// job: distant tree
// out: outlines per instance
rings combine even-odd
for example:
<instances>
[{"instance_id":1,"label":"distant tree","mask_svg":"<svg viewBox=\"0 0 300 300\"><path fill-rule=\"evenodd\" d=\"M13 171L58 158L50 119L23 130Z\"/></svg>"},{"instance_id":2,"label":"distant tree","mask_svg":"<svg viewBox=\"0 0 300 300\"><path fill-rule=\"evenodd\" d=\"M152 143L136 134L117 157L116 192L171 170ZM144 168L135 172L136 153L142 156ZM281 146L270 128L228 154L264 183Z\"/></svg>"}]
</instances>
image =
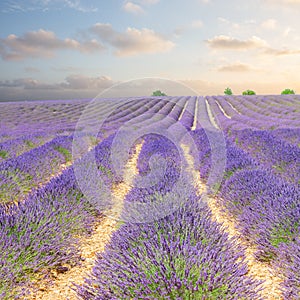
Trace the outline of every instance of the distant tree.
<instances>
[{"instance_id":1,"label":"distant tree","mask_svg":"<svg viewBox=\"0 0 300 300\"><path fill-rule=\"evenodd\" d=\"M227 95L232 95L233 94L231 89L228 87L224 90L224 94Z\"/></svg>"},{"instance_id":2,"label":"distant tree","mask_svg":"<svg viewBox=\"0 0 300 300\"><path fill-rule=\"evenodd\" d=\"M244 95L255 95L257 94L253 91L251 90L247 90L242 93Z\"/></svg>"},{"instance_id":3,"label":"distant tree","mask_svg":"<svg viewBox=\"0 0 300 300\"><path fill-rule=\"evenodd\" d=\"M286 89L281 92L282 96L284 94L295 94L294 90L288 89Z\"/></svg>"},{"instance_id":4,"label":"distant tree","mask_svg":"<svg viewBox=\"0 0 300 300\"><path fill-rule=\"evenodd\" d=\"M153 96L167 96L167 95L159 90L157 90L153 92L152 95Z\"/></svg>"}]
</instances>

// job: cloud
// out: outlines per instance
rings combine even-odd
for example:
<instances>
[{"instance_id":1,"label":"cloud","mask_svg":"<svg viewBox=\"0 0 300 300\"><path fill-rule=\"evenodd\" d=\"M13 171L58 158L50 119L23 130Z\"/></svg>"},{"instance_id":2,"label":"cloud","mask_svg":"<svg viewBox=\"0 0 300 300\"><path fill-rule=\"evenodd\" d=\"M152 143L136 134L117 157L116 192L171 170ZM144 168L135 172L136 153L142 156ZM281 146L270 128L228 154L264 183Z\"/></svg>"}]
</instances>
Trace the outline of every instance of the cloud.
<instances>
[{"instance_id":1,"label":"cloud","mask_svg":"<svg viewBox=\"0 0 300 300\"><path fill-rule=\"evenodd\" d=\"M143 6L148 6L156 4L161 0L135 0L134 2L130 1L126 1L123 5L123 10L129 13L136 14L141 14L145 13L145 10L143 8Z\"/></svg>"},{"instance_id":2,"label":"cloud","mask_svg":"<svg viewBox=\"0 0 300 300\"><path fill-rule=\"evenodd\" d=\"M205 40L209 47L219 50L245 50L249 49L256 48L266 47L267 45L266 41L263 40L258 37L254 36L246 40L242 40L234 38L224 35L220 35L208 40Z\"/></svg>"},{"instance_id":3,"label":"cloud","mask_svg":"<svg viewBox=\"0 0 300 300\"><path fill-rule=\"evenodd\" d=\"M51 89L58 88L54 85L43 83L35 79L31 78L22 78L18 79L1 81L0 82L0 88L14 88L33 89Z\"/></svg>"},{"instance_id":4,"label":"cloud","mask_svg":"<svg viewBox=\"0 0 300 300\"><path fill-rule=\"evenodd\" d=\"M53 84L42 82L33 78L22 78L11 80L0 80L0 101L20 100L53 99L61 99L84 98L95 98L99 93L112 86L114 82L111 78L107 76L91 77L83 75L74 74L65 78L64 82L52 83Z\"/></svg>"},{"instance_id":5,"label":"cloud","mask_svg":"<svg viewBox=\"0 0 300 300\"><path fill-rule=\"evenodd\" d=\"M202 28L203 26L203 22L200 20L195 20L191 22L190 27L192 28L199 29L197 28Z\"/></svg>"},{"instance_id":6,"label":"cloud","mask_svg":"<svg viewBox=\"0 0 300 300\"><path fill-rule=\"evenodd\" d=\"M174 29L173 34L176 38L180 37L182 35L186 32L190 30L193 30L202 29L204 25L203 22L199 19L195 20L194 20L187 24L181 26Z\"/></svg>"},{"instance_id":7,"label":"cloud","mask_svg":"<svg viewBox=\"0 0 300 300\"><path fill-rule=\"evenodd\" d=\"M66 76L65 82L60 84L60 88L61 87L65 89L101 89L110 87L113 83L112 79L110 77L106 76L94 77L89 77L84 75L74 74L76 75L71 75L67 77Z\"/></svg>"},{"instance_id":8,"label":"cloud","mask_svg":"<svg viewBox=\"0 0 300 300\"><path fill-rule=\"evenodd\" d=\"M293 55L300 54L300 50L294 49L282 48L284 49L278 49L270 47L266 41L258 37L254 36L250 38L245 40L241 40L224 35L220 35L206 41L209 47L216 50L231 50L238 51L252 49L259 49L259 53L264 55L275 56L280 56ZM269 25L273 23L268 21ZM289 31L286 33L289 33L290 29Z\"/></svg>"},{"instance_id":9,"label":"cloud","mask_svg":"<svg viewBox=\"0 0 300 300\"><path fill-rule=\"evenodd\" d=\"M140 3L142 5L153 5L158 3L159 2L161 1L159 0L136 0L136 2Z\"/></svg>"},{"instance_id":10,"label":"cloud","mask_svg":"<svg viewBox=\"0 0 300 300\"><path fill-rule=\"evenodd\" d=\"M274 56L278 56L293 55L300 54L300 50L284 49L276 49L272 48L268 47L270 48L265 48L262 53L268 55Z\"/></svg>"},{"instance_id":11,"label":"cloud","mask_svg":"<svg viewBox=\"0 0 300 300\"><path fill-rule=\"evenodd\" d=\"M270 30L274 30L276 28L277 24L277 20L273 19L269 19L265 20L265 21L261 23L261 27L264 29Z\"/></svg>"},{"instance_id":12,"label":"cloud","mask_svg":"<svg viewBox=\"0 0 300 300\"><path fill-rule=\"evenodd\" d=\"M127 2L123 5L123 9L127 12L135 14L140 14L144 13L144 11L141 6L138 5L133 3L134 2Z\"/></svg>"},{"instance_id":13,"label":"cloud","mask_svg":"<svg viewBox=\"0 0 300 300\"><path fill-rule=\"evenodd\" d=\"M95 39L88 41L80 42L74 39L67 38L65 39L60 39L52 32L41 29L37 31L26 32L23 36L19 37L13 34L8 35L6 39L0 39L0 54L3 60L22 60L28 57L36 58L37 57L53 57L56 50L68 50L66 49L76 50L82 52L91 52L100 51L105 48Z\"/></svg>"},{"instance_id":14,"label":"cloud","mask_svg":"<svg viewBox=\"0 0 300 300\"><path fill-rule=\"evenodd\" d=\"M96 12L98 11L98 8L92 7L87 7L81 4L81 0L29 0L25 1L17 0L10 1L6 1L0 5L1 12L7 13L19 11L24 12L37 11L60 10L64 8L67 8L78 11L83 13Z\"/></svg>"},{"instance_id":15,"label":"cloud","mask_svg":"<svg viewBox=\"0 0 300 300\"><path fill-rule=\"evenodd\" d=\"M267 3L271 5L275 4L276 5L282 5L280 6L295 8L295 6L300 6L300 0L266 0L266 4Z\"/></svg>"},{"instance_id":16,"label":"cloud","mask_svg":"<svg viewBox=\"0 0 300 300\"><path fill-rule=\"evenodd\" d=\"M128 27L124 33L118 32L112 28L110 24L97 23L89 30L93 33L99 37L101 41L108 44L116 49L115 55L120 56L131 56L140 54L145 53L159 53L166 52L172 49L176 45L171 41L164 38L164 37L150 29L144 28L140 30L138 29Z\"/></svg>"},{"instance_id":17,"label":"cloud","mask_svg":"<svg viewBox=\"0 0 300 300\"><path fill-rule=\"evenodd\" d=\"M114 84L111 78L107 76L91 77L83 75L78 74L74 74L65 78L65 81L60 83L50 84L44 83L36 79L30 78L23 78L11 80L0 81L0 88L7 87L13 88L34 89L40 90L45 89L63 89L82 90L91 89L95 90L100 89L107 88Z\"/></svg>"},{"instance_id":18,"label":"cloud","mask_svg":"<svg viewBox=\"0 0 300 300\"><path fill-rule=\"evenodd\" d=\"M241 63L238 62L238 63L231 64L219 67L217 70L220 72L245 72L252 71L253 69L250 65Z\"/></svg>"},{"instance_id":19,"label":"cloud","mask_svg":"<svg viewBox=\"0 0 300 300\"><path fill-rule=\"evenodd\" d=\"M289 35L290 35L291 32L296 31L290 27L287 27L283 32L283 36L286 37Z\"/></svg>"},{"instance_id":20,"label":"cloud","mask_svg":"<svg viewBox=\"0 0 300 300\"><path fill-rule=\"evenodd\" d=\"M32 73L37 73L41 71L37 68L33 67L26 67L24 68L25 72Z\"/></svg>"}]
</instances>

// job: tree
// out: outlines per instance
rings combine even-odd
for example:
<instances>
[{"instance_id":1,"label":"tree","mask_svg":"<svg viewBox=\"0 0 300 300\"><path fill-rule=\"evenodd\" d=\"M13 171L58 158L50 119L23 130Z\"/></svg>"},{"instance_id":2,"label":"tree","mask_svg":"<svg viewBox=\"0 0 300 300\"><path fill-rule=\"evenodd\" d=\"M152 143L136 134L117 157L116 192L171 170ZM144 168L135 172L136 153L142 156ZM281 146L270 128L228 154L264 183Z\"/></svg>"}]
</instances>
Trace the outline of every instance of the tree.
<instances>
[{"instance_id":1,"label":"tree","mask_svg":"<svg viewBox=\"0 0 300 300\"><path fill-rule=\"evenodd\" d=\"M244 95L256 95L256 93L252 90L247 90L242 93Z\"/></svg>"},{"instance_id":2,"label":"tree","mask_svg":"<svg viewBox=\"0 0 300 300\"><path fill-rule=\"evenodd\" d=\"M228 87L224 90L224 94L228 95L232 95L232 90Z\"/></svg>"},{"instance_id":3,"label":"tree","mask_svg":"<svg viewBox=\"0 0 300 300\"><path fill-rule=\"evenodd\" d=\"M166 94L161 92L160 90L157 90L153 92L152 95L153 96L168 96Z\"/></svg>"},{"instance_id":4,"label":"tree","mask_svg":"<svg viewBox=\"0 0 300 300\"><path fill-rule=\"evenodd\" d=\"M288 89L286 89L281 92L282 96L284 94L295 94L294 90Z\"/></svg>"}]
</instances>

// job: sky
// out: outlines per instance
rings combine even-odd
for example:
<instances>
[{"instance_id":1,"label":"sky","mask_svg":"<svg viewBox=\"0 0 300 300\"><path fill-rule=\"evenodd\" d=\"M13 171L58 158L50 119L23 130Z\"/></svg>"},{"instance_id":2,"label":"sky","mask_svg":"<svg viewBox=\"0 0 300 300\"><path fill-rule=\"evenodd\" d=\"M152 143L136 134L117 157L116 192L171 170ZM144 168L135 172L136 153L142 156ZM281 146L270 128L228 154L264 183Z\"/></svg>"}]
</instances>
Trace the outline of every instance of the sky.
<instances>
[{"instance_id":1,"label":"sky","mask_svg":"<svg viewBox=\"0 0 300 300\"><path fill-rule=\"evenodd\" d=\"M151 95L153 91L158 89L169 95L223 95L226 87L230 87L235 95L247 89L253 90L258 94L280 94L283 89L290 88L300 93L299 73L300 69L300 0L171 0L102 0L98 1L82 0L1 0L0 5L0 101L43 99L64 99L106 97L122 97Z\"/></svg>"}]
</instances>

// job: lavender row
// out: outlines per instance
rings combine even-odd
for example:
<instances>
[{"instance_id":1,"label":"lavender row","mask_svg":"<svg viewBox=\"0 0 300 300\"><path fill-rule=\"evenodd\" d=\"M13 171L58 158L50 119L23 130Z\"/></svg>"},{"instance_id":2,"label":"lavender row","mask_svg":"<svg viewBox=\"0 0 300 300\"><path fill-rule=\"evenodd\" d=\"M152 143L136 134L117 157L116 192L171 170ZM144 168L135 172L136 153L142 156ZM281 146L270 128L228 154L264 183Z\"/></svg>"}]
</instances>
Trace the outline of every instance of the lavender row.
<instances>
[{"instance_id":1,"label":"lavender row","mask_svg":"<svg viewBox=\"0 0 300 300\"><path fill-rule=\"evenodd\" d=\"M243 161L251 159L254 163L247 169L243 167L232 173L225 173L225 181L222 186L220 194L223 206L226 210L236 221L237 226L241 233L258 247L257 259L269 262L283 274L285 280L283 286L285 299L297 298L300 294L300 287L299 283L300 273L298 267L300 262L299 239L300 228L299 223L300 213L299 200L300 196L299 183L299 148L273 137L273 132L265 131L255 131L248 129L229 131L228 143L243 153L240 157ZM219 118L222 126L224 119ZM228 155L226 164L230 163Z\"/></svg>"},{"instance_id":2,"label":"lavender row","mask_svg":"<svg viewBox=\"0 0 300 300\"><path fill-rule=\"evenodd\" d=\"M71 154L72 144L72 137L56 137L51 141L41 146L31 150L21 155L14 159L10 159L5 161L0 164L0 175L1 197L1 203L7 203L18 200L19 197L22 197L39 184L55 174L62 164L65 164L73 159Z\"/></svg>"},{"instance_id":3,"label":"lavender row","mask_svg":"<svg viewBox=\"0 0 300 300\"><path fill-rule=\"evenodd\" d=\"M273 103L273 97L271 101L269 97L247 97L246 96L237 99L233 97L228 97L228 100L232 102L238 109L242 114L250 117L258 122L258 124L262 124L266 121L270 121L268 122L273 125L269 126L277 128L278 126L282 127L291 126L295 127L299 126L299 111L292 107L285 105L281 105L278 109L277 113L272 111ZM259 106L261 102L265 104L265 108L260 108ZM278 96L279 100L282 97Z\"/></svg>"},{"instance_id":4,"label":"lavender row","mask_svg":"<svg viewBox=\"0 0 300 300\"><path fill-rule=\"evenodd\" d=\"M228 237L215 222L211 222L211 216L207 208L204 208L190 183L191 178L186 174L179 188L172 188L172 183L178 179L180 170L180 162L176 147L164 137L156 135L149 135L145 139L138 165L141 175L147 176L150 170L147 162L154 153L167 162L165 184L158 183L150 193L153 197L149 197L149 189L133 189L125 201L125 207L133 202L142 202L146 204L150 202L168 203L171 199L182 204L175 210L165 212L165 216L147 223L133 223L129 222L121 226L113 235L104 253L98 256L96 264L90 277L86 279L84 286L78 286L78 294L83 299L242 299L260 299L257 293L260 283L247 276L247 268L244 262L243 249L233 240L229 241ZM148 178L147 182L151 184L152 178ZM145 215L149 215L149 211L144 211ZM153 193L155 189L157 194Z\"/></svg>"},{"instance_id":5,"label":"lavender row","mask_svg":"<svg viewBox=\"0 0 300 300\"><path fill-rule=\"evenodd\" d=\"M262 165L264 169L265 169L286 181L298 186L300 183L300 149L298 146L290 144L281 140L281 139L274 136L273 132L267 131L239 130L232 131L230 136L233 142L239 147L248 153Z\"/></svg>"},{"instance_id":6,"label":"lavender row","mask_svg":"<svg viewBox=\"0 0 300 300\"><path fill-rule=\"evenodd\" d=\"M181 116L180 120L177 120L180 122L187 128L191 129L193 125L195 113L195 107L197 99L197 97L189 97L188 102Z\"/></svg>"},{"instance_id":7,"label":"lavender row","mask_svg":"<svg viewBox=\"0 0 300 300\"><path fill-rule=\"evenodd\" d=\"M32 189L54 174L61 165L71 161L72 157L71 153L72 145L72 137L56 137L53 141L49 142L42 146L25 153L17 158L9 160L0 165L1 181L2 192L1 195L2 202L9 202L17 200L21 196L28 193ZM135 116L129 113L127 118L132 118ZM109 131L112 131L113 127L112 125Z\"/></svg>"},{"instance_id":8,"label":"lavender row","mask_svg":"<svg viewBox=\"0 0 300 300\"><path fill-rule=\"evenodd\" d=\"M240 113L235 112L232 108L224 98L220 96L218 97L211 97L211 101L217 101L217 104L220 105L220 109L224 111L229 117L238 122L247 124L251 127L262 129L274 129L278 127L278 126L283 127L290 125L294 123L294 126L298 124L288 118L284 117L286 115L281 114L282 119L277 115L271 117L269 111L260 109L256 112L255 107L252 106L254 101L259 101L256 99L251 99L250 105L243 104L246 106L241 107L241 103L245 103L239 97L238 102L238 109ZM233 102L232 97L228 97L227 99ZM249 101L249 99L245 97Z\"/></svg>"},{"instance_id":9,"label":"lavender row","mask_svg":"<svg viewBox=\"0 0 300 300\"><path fill-rule=\"evenodd\" d=\"M14 139L13 139L0 143L0 163L5 160L8 159L15 158L20 155L32 149L40 146L45 143L49 141L53 138L53 136L45 134L41 135L41 134L32 134L30 135L26 135L22 137Z\"/></svg>"},{"instance_id":10,"label":"lavender row","mask_svg":"<svg viewBox=\"0 0 300 300\"><path fill-rule=\"evenodd\" d=\"M109 154L113 139L113 135L100 143L94 150L75 162L73 166L69 167L59 176L52 179L48 184L33 192L22 202L17 205L12 205L8 208L0 205L0 291L1 299L10 299L16 295L26 291L26 287L37 272L59 267L63 264L74 264L79 263L78 240L73 237L91 232L91 226L95 216L101 215L102 210L109 206L110 196L109 192L112 185L120 179L115 174L111 165ZM98 199L99 203L94 202L82 193L76 174L76 167L85 166L86 184L98 184L98 177L102 178L106 185L103 200ZM92 168L92 161L94 157L97 165L96 176L92 177L95 172Z\"/></svg>"},{"instance_id":11,"label":"lavender row","mask_svg":"<svg viewBox=\"0 0 300 300\"><path fill-rule=\"evenodd\" d=\"M75 162L73 166L64 171L59 177L54 178L45 186L35 191L21 204L11 206L8 211L3 207L3 227L2 247L8 251L3 251L3 269L11 273L9 280L0 280L3 284L0 288L3 297L9 297L15 291L13 287L28 280L27 276L40 269L58 266L62 263L77 260L77 254L73 234L82 232L89 226L92 214L98 211L102 211L110 206L110 191L112 184L121 181L120 176L116 174L111 165L110 149L115 136L111 136L95 148L95 151L90 152L82 158ZM18 230L11 241L6 241L7 231L11 228ZM84 199L81 189L83 185L92 192L87 193ZM96 175L92 164L94 156L97 167ZM104 186L98 190L100 177ZM23 249L25 238L29 246ZM24 266L23 257L27 260ZM28 227L27 223L34 224ZM77 177L79 169L80 178ZM77 185L81 180L81 186ZM16 252L11 250L16 248ZM10 260L6 260L9 255ZM54 237L53 232L57 233Z\"/></svg>"}]
</instances>

